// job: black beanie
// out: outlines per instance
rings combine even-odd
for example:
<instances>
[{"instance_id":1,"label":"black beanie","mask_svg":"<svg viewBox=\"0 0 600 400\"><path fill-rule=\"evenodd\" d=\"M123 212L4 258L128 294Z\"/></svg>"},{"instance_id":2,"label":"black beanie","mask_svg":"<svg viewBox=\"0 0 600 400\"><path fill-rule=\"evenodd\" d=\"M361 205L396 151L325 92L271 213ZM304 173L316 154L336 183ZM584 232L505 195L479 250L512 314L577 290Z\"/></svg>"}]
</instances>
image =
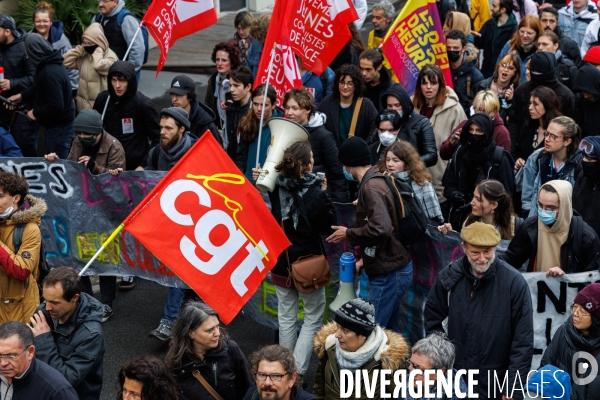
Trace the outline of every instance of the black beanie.
<instances>
[{"instance_id":1,"label":"black beanie","mask_svg":"<svg viewBox=\"0 0 600 400\"><path fill-rule=\"evenodd\" d=\"M361 298L357 298L344 303L335 313L334 320L341 326L356 333L356 334L368 337L375 328L377 324L375 318L375 306L367 300Z\"/></svg>"},{"instance_id":2,"label":"black beanie","mask_svg":"<svg viewBox=\"0 0 600 400\"><path fill-rule=\"evenodd\" d=\"M103 132L103 121L101 116L96 110L92 109L85 109L80 111L74 121L74 132L79 132L89 134L97 135Z\"/></svg>"},{"instance_id":3,"label":"black beanie","mask_svg":"<svg viewBox=\"0 0 600 400\"><path fill-rule=\"evenodd\" d=\"M535 77L543 77L549 74L555 74L556 67L557 63L555 55L549 52L539 52L535 53L531 59L530 66L530 71L532 79Z\"/></svg>"},{"instance_id":4,"label":"black beanie","mask_svg":"<svg viewBox=\"0 0 600 400\"><path fill-rule=\"evenodd\" d=\"M183 108L175 107L168 107L170 108L165 108L161 110L160 116L168 116L174 119L186 128L186 130L189 130L191 125L188 118L188 114Z\"/></svg>"},{"instance_id":5,"label":"black beanie","mask_svg":"<svg viewBox=\"0 0 600 400\"><path fill-rule=\"evenodd\" d=\"M368 145L362 138L354 136L348 139L340 146L339 153L339 161L343 166L354 167L372 165L372 159L370 150Z\"/></svg>"}]
</instances>

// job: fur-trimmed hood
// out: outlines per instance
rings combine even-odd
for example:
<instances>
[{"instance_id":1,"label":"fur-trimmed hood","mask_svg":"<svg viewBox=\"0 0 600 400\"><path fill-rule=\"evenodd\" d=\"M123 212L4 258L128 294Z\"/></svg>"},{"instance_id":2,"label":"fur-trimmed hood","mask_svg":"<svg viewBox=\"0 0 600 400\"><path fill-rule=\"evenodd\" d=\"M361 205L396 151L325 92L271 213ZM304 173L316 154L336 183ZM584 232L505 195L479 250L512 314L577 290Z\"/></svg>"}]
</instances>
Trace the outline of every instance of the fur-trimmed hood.
<instances>
[{"instance_id":1,"label":"fur-trimmed hood","mask_svg":"<svg viewBox=\"0 0 600 400\"><path fill-rule=\"evenodd\" d=\"M382 329L387 337L387 347L381 352L376 352L374 356L376 361L381 360L382 365L382 369L389 369L393 371L405 368L405 362L410 356L410 346L402 335L386 329ZM313 341L313 348L315 353L321 360L324 356L326 351L334 345L336 339L327 339L333 336L337 330L337 326L335 322L330 322L322 327L316 335Z\"/></svg>"},{"instance_id":2,"label":"fur-trimmed hood","mask_svg":"<svg viewBox=\"0 0 600 400\"><path fill-rule=\"evenodd\" d=\"M13 213L9 219L4 222L8 225L12 225L23 224L33 222L40 224L41 218L47 211L47 204L42 198L38 198L28 194L25 198L24 202L17 211Z\"/></svg>"}]
</instances>

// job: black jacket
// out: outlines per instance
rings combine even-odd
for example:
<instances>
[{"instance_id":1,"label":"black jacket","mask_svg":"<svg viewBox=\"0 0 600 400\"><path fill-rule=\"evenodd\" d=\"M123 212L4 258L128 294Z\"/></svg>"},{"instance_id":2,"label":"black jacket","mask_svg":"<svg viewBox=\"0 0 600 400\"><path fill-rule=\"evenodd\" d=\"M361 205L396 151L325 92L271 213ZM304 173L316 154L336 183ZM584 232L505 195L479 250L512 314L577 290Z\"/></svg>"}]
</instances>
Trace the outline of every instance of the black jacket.
<instances>
[{"instance_id":1,"label":"black jacket","mask_svg":"<svg viewBox=\"0 0 600 400\"><path fill-rule=\"evenodd\" d=\"M421 159L427 167L435 165L438 159L438 152L436 146L435 136L429 119L414 111L414 106L410 97L403 86L398 84L392 87L382 95L381 99L382 103L386 102L388 96L393 96L397 98L402 106L403 116L401 119L401 128L398 134L398 138L412 144L419 154Z\"/></svg>"},{"instance_id":2,"label":"black jacket","mask_svg":"<svg viewBox=\"0 0 600 400\"><path fill-rule=\"evenodd\" d=\"M563 54L561 54L557 59L557 63L556 74L559 81L570 89L573 90L576 80L578 70L574 62Z\"/></svg>"},{"instance_id":3,"label":"black jacket","mask_svg":"<svg viewBox=\"0 0 600 400\"><path fill-rule=\"evenodd\" d=\"M469 100L469 96L471 93L473 86L484 79L482 74L472 63L467 61L467 54L463 54L463 63L455 70L450 67L453 84L453 88L459 99L459 101L466 115L470 115L470 108L471 104Z\"/></svg>"},{"instance_id":4,"label":"black jacket","mask_svg":"<svg viewBox=\"0 0 600 400\"><path fill-rule=\"evenodd\" d=\"M372 86L366 83L366 89L363 94L365 98L368 98L373 104L378 111L385 110L386 106L381 96L392 87L398 84L393 81L390 74L383 65L379 72L380 74L380 81L378 85Z\"/></svg>"},{"instance_id":5,"label":"black jacket","mask_svg":"<svg viewBox=\"0 0 600 400\"><path fill-rule=\"evenodd\" d=\"M319 105L318 110L326 115L327 119L325 125L325 129L332 133L337 145L338 149L341 144L339 125L340 116L339 112L340 106L340 98L331 94L324 98ZM372 102L368 98L363 98L362 105L358 117L356 126L355 135L362 138L367 141L373 129L374 124L377 118L378 112ZM351 106L353 114L357 99L354 99Z\"/></svg>"},{"instance_id":6,"label":"black jacket","mask_svg":"<svg viewBox=\"0 0 600 400\"><path fill-rule=\"evenodd\" d=\"M214 95L215 90L216 80L218 76L218 72L214 72L210 77L207 86L207 91L205 97L205 105L212 111L215 116L215 123L218 129L222 129L223 128L221 119L218 112L219 104L217 104L217 99Z\"/></svg>"},{"instance_id":7,"label":"black jacket","mask_svg":"<svg viewBox=\"0 0 600 400\"><path fill-rule=\"evenodd\" d=\"M572 316L561 325L555 333L550 343L544 352L541 362L540 367L550 364L566 372L572 376L577 371L573 371L573 357L576 352L583 351L591 354L595 350L600 348L600 337L594 337L591 335L582 335L573 325ZM600 374L591 383L584 385L571 384L571 400L590 400L597 399L600 392ZM600 353L595 358L599 366L600 364Z\"/></svg>"},{"instance_id":8,"label":"black jacket","mask_svg":"<svg viewBox=\"0 0 600 400\"><path fill-rule=\"evenodd\" d=\"M560 267L566 273L575 273L579 272L599 270L600 266L600 242L594 230L585 222L581 218L574 215L571 221L568 237L565 243L561 246L560 253ZM500 257L509 264L518 269L528 261L527 272L532 272L537 257L538 243L538 217L534 216L526 219L516 233L505 252ZM575 228L575 218L580 219L577 223L581 224L581 235L579 240ZM576 248L581 248L581 253L577 254ZM580 241L580 242L577 246L575 241Z\"/></svg>"},{"instance_id":9,"label":"black jacket","mask_svg":"<svg viewBox=\"0 0 600 400\"><path fill-rule=\"evenodd\" d=\"M94 103L94 108L102 115L108 96L111 95L103 122L105 130L121 143L125 151L127 170L134 170L140 166L145 167L149 149L159 143L160 134L159 115L150 99L137 90L137 85L135 69L131 63L124 61L117 61L111 67L108 74L108 90L100 93ZM112 77L116 72L125 76L128 81L127 91L121 97L117 97L111 82ZM123 121L126 117L133 120L133 133L123 133Z\"/></svg>"},{"instance_id":10,"label":"black jacket","mask_svg":"<svg viewBox=\"0 0 600 400\"><path fill-rule=\"evenodd\" d=\"M576 92L576 112L574 118L576 122L582 130L583 137L600 135L600 71L591 64L587 64L582 66L578 73L575 81L574 92ZM581 92L584 91L597 97L596 101L590 101L586 100Z\"/></svg>"},{"instance_id":11,"label":"black jacket","mask_svg":"<svg viewBox=\"0 0 600 400\"><path fill-rule=\"evenodd\" d=\"M218 143L222 145L222 139L215 124L215 116L212 110L198 101L194 101L191 105L189 118L190 126L190 133L199 139L204 134L207 129L211 131Z\"/></svg>"},{"instance_id":12,"label":"black jacket","mask_svg":"<svg viewBox=\"0 0 600 400\"><path fill-rule=\"evenodd\" d=\"M308 392L307 392L298 384L295 389L292 389L290 396L290 400L315 400L315 396ZM243 400L260 400L258 391L256 387L251 387L245 395Z\"/></svg>"},{"instance_id":13,"label":"black jacket","mask_svg":"<svg viewBox=\"0 0 600 400\"><path fill-rule=\"evenodd\" d=\"M242 118L248 111L250 107L251 103L251 99L244 105L242 105L237 101L231 104L226 111L227 117L227 125L226 123L228 142L227 153L234 162L236 159L237 146L238 144L237 140L238 127L239 123Z\"/></svg>"},{"instance_id":14,"label":"black jacket","mask_svg":"<svg viewBox=\"0 0 600 400\"><path fill-rule=\"evenodd\" d=\"M519 142L512 146L513 149L512 154L515 160L521 158L526 161L533 152L540 147L533 148L534 136L538 133L539 122L535 120L531 120L524 123L519 134ZM544 144L544 140L542 140L541 145L543 148Z\"/></svg>"},{"instance_id":15,"label":"black jacket","mask_svg":"<svg viewBox=\"0 0 600 400\"><path fill-rule=\"evenodd\" d=\"M484 56L481 71L485 79L493 76L497 61L503 47L512 37L517 28L517 21L513 14L511 13L506 23L502 26L498 27L496 18L491 18L484 23L480 30L481 37L474 36L474 43L477 48L484 50Z\"/></svg>"},{"instance_id":16,"label":"black jacket","mask_svg":"<svg viewBox=\"0 0 600 400\"><path fill-rule=\"evenodd\" d=\"M564 34L563 30L557 25L553 32L556 33L559 38L559 50L566 56L573 61L576 66L581 65L581 54L580 49L576 42L568 36Z\"/></svg>"},{"instance_id":17,"label":"black jacket","mask_svg":"<svg viewBox=\"0 0 600 400\"><path fill-rule=\"evenodd\" d=\"M600 202L600 174L598 173L592 177L585 177L582 170L577 175L573 190L572 203L573 209L577 211L588 225L598 234L600 235L600 214L597 207Z\"/></svg>"},{"instance_id":18,"label":"black jacket","mask_svg":"<svg viewBox=\"0 0 600 400\"><path fill-rule=\"evenodd\" d=\"M454 369L479 369L479 384L477 388L480 397L487 398L488 378L488 371L496 371L498 376L503 378L508 370L508 387L512 388L517 372L524 381L531 367L534 337L533 326L533 312L529 288L523 276L516 270L498 258L491 264L487 273L480 280L474 276L466 255L441 270L427 298L424 314L427 335L435 331L443 332L442 322L448 317L448 336L455 346L456 351Z\"/></svg>"},{"instance_id":19,"label":"black jacket","mask_svg":"<svg viewBox=\"0 0 600 400\"><path fill-rule=\"evenodd\" d=\"M75 117L75 106L73 101L71 84L67 69L63 64L64 60L59 51L53 50L49 56L41 60L36 69L35 76L35 85L29 87L22 92L22 97L25 102L33 101L33 113L37 121L46 128L51 128L67 124L74 121Z\"/></svg>"},{"instance_id":20,"label":"black jacket","mask_svg":"<svg viewBox=\"0 0 600 400\"><path fill-rule=\"evenodd\" d=\"M42 361L38 360L34 357L28 369L21 378L13 378L13 400L78 400L78 395L70 384L58 371Z\"/></svg>"},{"instance_id":21,"label":"black jacket","mask_svg":"<svg viewBox=\"0 0 600 400\"><path fill-rule=\"evenodd\" d=\"M22 35L9 44L0 46L0 63L4 68L4 78L10 80L11 89L7 91L2 91L1 95L6 98L16 94L20 93L34 85L34 80L36 69L25 53L23 38L27 34L21 29L16 30ZM3 105L0 109L6 110Z\"/></svg>"},{"instance_id":22,"label":"black jacket","mask_svg":"<svg viewBox=\"0 0 600 400\"><path fill-rule=\"evenodd\" d=\"M181 396L181 400L213 400L213 398L200 382L191 374L196 369L222 398L229 400L242 400L249 388L255 383L250 373L250 367L243 353L235 342L228 339L223 339L223 347L219 350L211 350L206 353L203 361L196 358L192 359L187 355L183 357L183 365L173 371L176 375Z\"/></svg>"}]
</instances>

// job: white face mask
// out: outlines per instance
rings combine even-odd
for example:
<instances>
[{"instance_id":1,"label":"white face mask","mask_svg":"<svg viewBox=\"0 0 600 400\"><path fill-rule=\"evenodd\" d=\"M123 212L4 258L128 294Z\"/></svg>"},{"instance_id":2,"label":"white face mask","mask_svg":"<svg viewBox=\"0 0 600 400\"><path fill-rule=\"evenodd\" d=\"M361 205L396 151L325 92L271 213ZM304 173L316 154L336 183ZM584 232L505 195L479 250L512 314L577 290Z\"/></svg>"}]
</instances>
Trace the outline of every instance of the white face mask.
<instances>
[{"instance_id":1,"label":"white face mask","mask_svg":"<svg viewBox=\"0 0 600 400\"><path fill-rule=\"evenodd\" d=\"M14 202L13 200L13 204L10 205L4 212L0 213L0 219L7 219L12 213L14 209L14 205L13 207Z\"/></svg>"},{"instance_id":2,"label":"white face mask","mask_svg":"<svg viewBox=\"0 0 600 400\"><path fill-rule=\"evenodd\" d=\"M397 136L393 134L389 131L385 131L380 133L379 134L379 139L381 144L386 147L390 145L396 141L397 137Z\"/></svg>"}]
</instances>

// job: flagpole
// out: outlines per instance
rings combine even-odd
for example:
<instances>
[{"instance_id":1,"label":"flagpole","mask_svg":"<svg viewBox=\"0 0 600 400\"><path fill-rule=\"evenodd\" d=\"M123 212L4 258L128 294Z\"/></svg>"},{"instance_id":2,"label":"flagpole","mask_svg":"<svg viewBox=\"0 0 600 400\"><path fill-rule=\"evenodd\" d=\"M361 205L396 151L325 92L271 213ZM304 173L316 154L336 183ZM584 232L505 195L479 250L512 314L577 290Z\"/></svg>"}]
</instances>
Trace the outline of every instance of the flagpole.
<instances>
[{"instance_id":1,"label":"flagpole","mask_svg":"<svg viewBox=\"0 0 600 400\"><path fill-rule=\"evenodd\" d=\"M120 224L112 233L106 240L91 259L89 261L79 273L79 276L82 276L83 274L96 259L105 248L111 243L124 227L124 225Z\"/></svg>"},{"instance_id":2,"label":"flagpole","mask_svg":"<svg viewBox=\"0 0 600 400\"><path fill-rule=\"evenodd\" d=\"M260 119L259 128L257 148L256 161L256 168L259 168L259 161L261 141L262 132L264 117L264 111L265 109L270 77L274 61L276 48L277 44L278 43L274 42L273 47L271 51L271 57L268 68L268 72L265 84L265 88L263 96L263 100Z\"/></svg>"}]
</instances>

